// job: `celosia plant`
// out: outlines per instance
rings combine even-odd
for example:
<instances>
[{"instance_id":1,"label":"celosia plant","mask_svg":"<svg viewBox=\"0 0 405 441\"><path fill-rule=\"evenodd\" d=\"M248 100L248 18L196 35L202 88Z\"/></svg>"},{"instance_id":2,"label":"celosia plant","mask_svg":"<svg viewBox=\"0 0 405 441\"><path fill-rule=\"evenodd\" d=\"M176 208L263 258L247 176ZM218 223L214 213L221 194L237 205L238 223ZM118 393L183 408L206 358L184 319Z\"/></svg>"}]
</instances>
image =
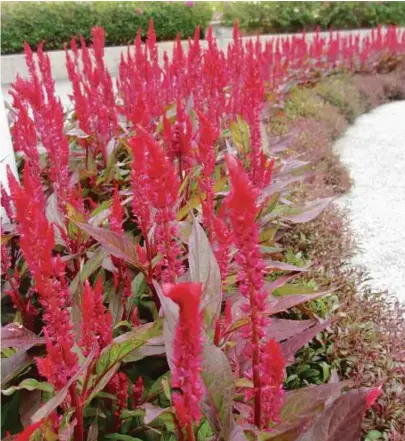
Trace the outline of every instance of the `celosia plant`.
<instances>
[{"instance_id":1,"label":"celosia plant","mask_svg":"<svg viewBox=\"0 0 405 441\"><path fill-rule=\"evenodd\" d=\"M74 440L116 439L167 440L307 440L358 439L363 414L379 395L379 390L354 390L341 395L342 385L337 382L286 393L283 385L286 367L294 361L295 352L329 324L316 318L292 323L274 315L324 294L315 292L302 294L300 285L291 281L303 269L284 262L276 243L277 234L288 222L312 220L331 200L297 204L289 198L288 184L306 177L308 165L285 152L283 146L264 144L262 116L266 106L273 110L282 105L283 97L291 85L304 85L342 69L377 71L389 57L391 67L404 55L405 35L394 28L378 29L362 41L331 34L328 40L317 35L310 44L304 36L261 43L260 39L244 43L235 25L233 41L226 52L218 47L210 28L205 49L200 42L198 29L186 52L178 38L171 59L165 53L161 63L152 22L144 45L139 32L133 45L121 58L115 93L112 80L104 61L104 30L93 28L93 44L90 48L82 37L80 49L74 38L65 55L75 111L66 115L56 92L49 58L40 45L36 58L26 44L28 79L18 77L12 88L14 115L11 131L21 173L21 184L9 173L10 195L2 190L2 204L10 222L3 222L2 251L3 314L2 347L4 408L20 417L6 420L3 432L19 433L17 439Z\"/></svg>"}]
</instances>

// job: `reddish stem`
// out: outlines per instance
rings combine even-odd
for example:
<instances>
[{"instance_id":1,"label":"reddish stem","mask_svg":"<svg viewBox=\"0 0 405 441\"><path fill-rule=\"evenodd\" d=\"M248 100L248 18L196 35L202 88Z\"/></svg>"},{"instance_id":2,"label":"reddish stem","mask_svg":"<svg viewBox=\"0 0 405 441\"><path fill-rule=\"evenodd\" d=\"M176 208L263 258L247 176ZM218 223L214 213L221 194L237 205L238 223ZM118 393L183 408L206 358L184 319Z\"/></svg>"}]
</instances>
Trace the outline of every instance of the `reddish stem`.
<instances>
[{"instance_id":1,"label":"reddish stem","mask_svg":"<svg viewBox=\"0 0 405 441\"><path fill-rule=\"evenodd\" d=\"M176 415L174 415L174 420L177 430L179 441L184 441L184 437L183 433L182 428L180 425L180 424Z\"/></svg>"},{"instance_id":2,"label":"reddish stem","mask_svg":"<svg viewBox=\"0 0 405 441\"><path fill-rule=\"evenodd\" d=\"M23 321L25 325L28 329L32 331L34 329L33 325L33 321L32 318L27 309L27 307L18 289L18 287L15 283L13 277L7 277L7 278L13 291L13 300L17 305L21 312L23 317Z\"/></svg>"},{"instance_id":3,"label":"reddish stem","mask_svg":"<svg viewBox=\"0 0 405 441\"><path fill-rule=\"evenodd\" d=\"M147 233L147 229L143 228L142 229L143 233L144 231L144 238L145 244L148 260L149 265L148 266L147 281L150 287L152 294L153 300L158 311L160 310L160 306L161 306L160 300L156 292L152 282L153 278L152 257L151 249Z\"/></svg>"},{"instance_id":4,"label":"reddish stem","mask_svg":"<svg viewBox=\"0 0 405 441\"><path fill-rule=\"evenodd\" d=\"M188 441L195 441L195 438L192 425L192 422L190 422L187 426L187 437Z\"/></svg>"},{"instance_id":5,"label":"reddish stem","mask_svg":"<svg viewBox=\"0 0 405 441\"><path fill-rule=\"evenodd\" d=\"M72 400L72 403L75 408L75 415L77 423L74 429L74 441L84 441L84 429L82 399L78 396L75 384L70 385L70 392Z\"/></svg>"},{"instance_id":6,"label":"reddish stem","mask_svg":"<svg viewBox=\"0 0 405 441\"><path fill-rule=\"evenodd\" d=\"M257 312L255 302L255 291L252 284L250 286L250 295L251 314L252 341L253 351L252 363L253 375L253 381L255 390L254 405L254 421L256 426L260 429L261 425L261 384L259 367L260 363L260 352L259 339L257 333L256 324Z\"/></svg>"},{"instance_id":7,"label":"reddish stem","mask_svg":"<svg viewBox=\"0 0 405 441\"><path fill-rule=\"evenodd\" d=\"M219 344L220 339L221 335L221 331L220 320L219 317L216 322L215 326L214 341L213 339L214 345L218 346Z\"/></svg>"}]
</instances>

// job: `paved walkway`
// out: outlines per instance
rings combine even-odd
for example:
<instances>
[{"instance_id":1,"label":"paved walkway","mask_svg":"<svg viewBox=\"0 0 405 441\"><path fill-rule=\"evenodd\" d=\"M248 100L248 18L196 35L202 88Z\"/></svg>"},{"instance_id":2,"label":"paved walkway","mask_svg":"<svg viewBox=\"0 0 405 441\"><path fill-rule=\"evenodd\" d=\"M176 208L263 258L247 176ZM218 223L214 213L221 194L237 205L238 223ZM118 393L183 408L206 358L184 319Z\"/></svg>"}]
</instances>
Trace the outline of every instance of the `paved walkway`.
<instances>
[{"instance_id":1,"label":"paved walkway","mask_svg":"<svg viewBox=\"0 0 405 441\"><path fill-rule=\"evenodd\" d=\"M360 247L360 251L354 258L352 263L364 266L372 277L371 286L376 289L386 290L405 302L405 100L381 106L370 113L362 116L356 122L335 145L336 150L341 154L341 158L350 171L354 182L353 190L341 199L340 203L349 209L349 216L353 231Z\"/></svg>"}]
</instances>

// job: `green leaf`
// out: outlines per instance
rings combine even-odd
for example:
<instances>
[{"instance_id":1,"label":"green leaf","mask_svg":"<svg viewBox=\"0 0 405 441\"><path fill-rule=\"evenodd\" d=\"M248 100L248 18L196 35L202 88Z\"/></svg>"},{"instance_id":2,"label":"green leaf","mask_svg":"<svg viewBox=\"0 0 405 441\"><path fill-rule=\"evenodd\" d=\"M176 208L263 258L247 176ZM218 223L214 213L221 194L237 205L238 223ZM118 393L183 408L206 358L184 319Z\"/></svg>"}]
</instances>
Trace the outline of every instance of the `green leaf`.
<instances>
[{"instance_id":1,"label":"green leaf","mask_svg":"<svg viewBox=\"0 0 405 441\"><path fill-rule=\"evenodd\" d=\"M2 394L8 396L14 393L15 391L25 389L29 391L38 390L40 390L49 393L53 393L54 391L53 386L50 384L46 382L38 382L37 380L30 378L26 379L25 379L17 386L13 386L7 389L1 391Z\"/></svg>"},{"instance_id":2,"label":"green leaf","mask_svg":"<svg viewBox=\"0 0 405 441\"><path fill-rule=\"evenodd\" d=\"M211 438L213 434L213 433L212 429L208 421L206 420L204 421L203 421L198 430L197 435L197 441L205 441Z\"/></svg>"},{"instance_id":3,"label":"green leaf","mask_svg":"<svg viewBox=\"0 0 405 441\"><path fill-rule=\"evenodd\" d=\"M107 230L103 228L97 227L87 224L76 222L76 225L91 236L101 244L106 251L118 258L122 259L139 268L139 263L134 242L128 237L124 235L120 235L112 231Z\"/></svg>"},{"instance_id":4,"label":"green leaf","mask_svg":"<svg viewBox=\"0 0 405 441\"><path fill-rule=\"evenodd\" d=\"M314 289L300 285L287 285L277 288L272 291L272 295L276 297L294 295L310 294L314 294Z\"/></svg>"},{"instance_id":5,"label":"green leaf","mask_svg":"<svg viewBox=\"0 0 405 441\"><path fill-rule=\"evenodd\" d=\"M93 397L105 387L105 386L118 369L123 359L133 351L147 343L148 340L153 337L159 335L161 325L155 322L142 325L134 330L120 336L118 341L114 341L101 352L96 364L96 374L91 381L90 387L92 390L91 395L87 397L86 402L90 402Z\"/></svg>"},{"instance_id":6,"label":"green leaf","mask_svg":"<svg viewBox=\"0 0 405 441\"><path fill-rule=\"evenodd\" d=\"M105 438L120 441L142 441L141 439L133 437L128 435L116 433L112 434L110 434L104 435Z\"/></svg>"},{"instance_id":7,"label":"green leaf","mask_svg":"<svg viewBox=\"0 0 405 441\"><path fill-rule=\"evenodd\" d=\"M371 430L367 432L366 436L365 441L377 441L381 439L382 439L383 435L380 431L376 430Z\"/></svg>"},{"instance_id":8,"label":"green leaf","mask_svg":"<svg viewBox=\"0 0 405 441\"><path fill-rule=\"evenodd\" d=\"M127 306L130 310L133 306L135 302L136 304L136 300L144 291L146 286L146 282L144 274L141 272L139 272L132 281L131 284L131 294L128 298L127 302Z\"/></svg>"},{"instance_id":9,"label":"green leaf","mask_svg":"<svg viewBox=\"0 0 405 441\"><path fill-rule=\"evenodd\" d=\"M194 218L191 234L189 240L189 259L190 275L191 281L197 283L199 282L203 284L203 289L201 303L201 307L205 313L205 328L210 331L214 329L215 325L220 313L222 301L221 276L218 265L208 239L203 229L197 220Z\"/></svg>"}]
</instances>

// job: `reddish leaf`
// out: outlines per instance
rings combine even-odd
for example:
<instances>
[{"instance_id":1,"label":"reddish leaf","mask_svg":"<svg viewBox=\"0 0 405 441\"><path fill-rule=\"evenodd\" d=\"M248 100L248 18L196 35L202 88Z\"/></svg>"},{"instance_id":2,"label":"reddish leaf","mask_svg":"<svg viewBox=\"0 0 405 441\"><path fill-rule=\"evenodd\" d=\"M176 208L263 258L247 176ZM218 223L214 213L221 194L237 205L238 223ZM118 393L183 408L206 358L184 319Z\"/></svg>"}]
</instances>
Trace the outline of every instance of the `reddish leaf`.
<instances>
[{"instance_id":1,"label":"reddish leaf","mask_svg":"<svg viewBox=\"0 0 405 441\"><path fill-rule=\"evenodd\" d=\"M279 192L291 184L297 182L304 180L311 176L313 174L308 172L301 175L296 176L292 176L288 178L282 179L274 180L271 185L270 185L264 189L260 196L260 200L264 200L269 197L278 192Z\"/></svg>"},{"instance_id":2,"label":"reddish leaf","mask_svg":"<svg viewBox=\"0 0 405 441\"><path fill-rule=\"evenodd\" d=\"M319 324L310 328L291 339L290 339L285 342L281 343L283 354L288 364L292 364L295 360L294 358L297 351L303 346L309 342L318 334L330 325L330 320L327 320Z\"/></svg>"},{"instance_id":3,"label":"reddish leaf","mask_svg":"<svg viewBox=\"0 0 405 441\"><path fill-rule=\"evenodd\" d=\"M144 420L145 425L149 425L155 420L165 413L171 415L172 415L170 408L164 408L154 405L150 403L146 403L141 406L145 411Z\"/></svg>"},{"instance_id":4,"label":"reddish leaf","mask_svg":"<svg viewBox=\"0 0 405 441\"><path fill-rule=\"evenodd\" d=\"M21 325L17 323L12 323L5 326L1 328L1 344L2 348L8 348L10 347L23 349L28 349L33 346L37 344L44 344L45 340L39 337L35 334Z\"/></svg>"},{"instance_id":5,"label":"reddish leaf","mask_svg":"<svg viewBox=\"0 0 405 441\"><path fill-rule=\"evenodd\" d=\"M76 225L91 236L101 244L107 252L130 263L135 266L139 267L139 263L135 246L131 239L124 235L120 235L114 232L87 224L77 222Z\"/></svg>"},{"instance_id":6,"label":"reddish leaf","mask_svg":"<svg viewBox=\"0 0 405 441\"><path fill-rule=\"evenodd\" d=\"M288 282L297 276L299 274L289 274L291 275L281 276L279 277L275 280L271 282L266 282L264 287L266 291L271 295L272 291L280 287L285 285Z\"/></svg>"},{"instance_id":7,"label":"reddish leaf","mask_svg":"<svg viewBox=\"0 0 405 441\"><path fill-rule=\"evenodd\" d=\"M308 270L304 267L299 267L282 262L270 260L267 261L266 269L277 270L286 271L290 271L305 272Z\"/></svg>"},{"instance_id":8,"label":"reddish leaf","mask_svg":"<svg viewBox=\"0 0 405 441\"><path fill-rule=\"evenodd\" d=\"M362 432L361 425L365 412L367 408L366 403L366 398L370 389L362 388L357 390L352 390L336 400L319 416L312 427L304 434L298 438L298 441L357 441L361 439Z\"/></svg>"},{"instance_id":9,"label":"reddish leaf","mask_svg":"<svg viewBox=\"0 0 405 441\"><path fill-rule=\"evenodd\" d=\"M203 284L203 291L202 295L201 306L205 313L205 319L206 329L212 330L220 313L222 298L221 278L218 265L205 232L197 220L194 219L192 230L189 240L189 257L190 277L192 282L199 282Z\"/></svg>"},{"instance_id":10,"label":"reddish leaf","mask_svg":"<svg viewBox=\"0 0 405 441\"><path fill-rule=\"evenodd\" d=\"M333 196L332 198L326 198L300 204L295 204L285 208L282 215L283 218L295 223L305 223L310 221L314 219L334 200Z\"/></svg>"},{"instance_id":11,"label":"reddish leaf","mask_svg":"<svg viewBox=\"0 0 405 441\"><path fill-rule=\"evenodd\" d=\"M270 296L269 299L270 299L268 309L268 314L275 314L289 309L300 304L310 301L327 294L332 291L324 291L311 294L299 294L291 295L284 297L276 297Z\"/></svg>"},{"instance_id":12,"label":"reddish leaf","mask_svg":"<svg viewBox=\"0 0 405 441\"><path fill-rule=\"evenodd\" d=\"M232 406L235 390L235 379L227 357L221 349L205 340L203 354L203 367L201 375L206 389L206 395L202 404L203 410L212 427L219 436L226 440L231 439L230 434L232 426Z\"/></svg>"},{"instance_id":13,"label":"reddish leaf","mask_svg":"<svg viewBox=\"0 0 405 441\"><path fill-rule=\"evenodd\" d=\"M28 355L26 349L21 349L14 354L10 357L4 358L1 359L1 383L2 387L10 381L16 376L23 371L26 367L30 365L33 360L32 356Z\"/></svg>"},{"instance_id":14,"label":"reddish leaf","mask_svg":"<svg viewBox=\"0 0 405 441\"><path fill-rule=\"evenodd\" d=\"M288 320L284 319L272 318L270 325L266 329L266 333L269 338L273 338L279 342L289 339L305 331L319 323L315 320Z\"/></svg>"},{"instance_id":15,"label":"reddish leaf","mask_svg":"<svg viewBox=\"0 0 405 441\"><path fill-rule=\"evenodd\" d=\"M293 391L287 392L285 396L284 403L281 413L281 422L269 432L255 432L259 441L296 441L299 436L310 427L318 415L322 413L326 406L339 397L341 389L344 385L335 383L333 384L326 384L318 386L313 386Z\"/></svg>"}]
</instances>

